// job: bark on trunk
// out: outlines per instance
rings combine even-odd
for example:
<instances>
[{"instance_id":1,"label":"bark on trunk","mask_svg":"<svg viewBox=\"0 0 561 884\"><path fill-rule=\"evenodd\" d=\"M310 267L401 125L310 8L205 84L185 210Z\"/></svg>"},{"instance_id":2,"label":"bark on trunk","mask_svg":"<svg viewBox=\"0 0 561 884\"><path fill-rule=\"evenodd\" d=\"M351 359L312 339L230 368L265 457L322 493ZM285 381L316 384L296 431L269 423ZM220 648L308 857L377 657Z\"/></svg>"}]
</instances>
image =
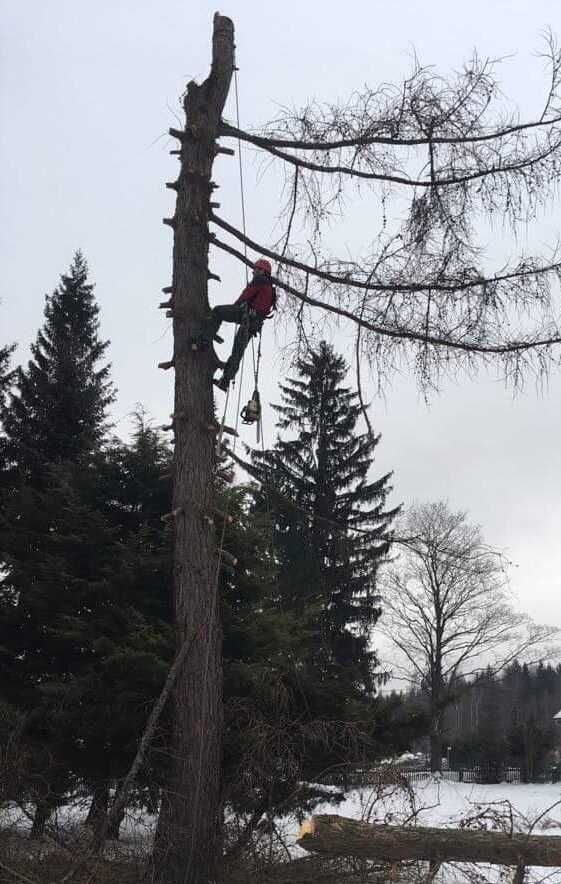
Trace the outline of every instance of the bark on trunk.
<instances>
[{"instance_id":1,"label":"bark on trunk","mask_svg":"<svg viewBox=\"0 0 561 884\"><path fill-rule=\"evenodd\" d=\"M219 121L229 90L234 64L234 30L231 20L216 13L214 20L212 68L204 84L189 83L185 99L186 127L181 139L180 168L175 215L172 290L174 337L175 397L175 451L173 509L175 516L174 579L175 622L178 648L196 630L197 638L179 674L172 697L172 737L169 787L163 791L150 880L161 884L206 884L213 880L221 848L222 675L221 650L222 640L217 589L217 559L214 533L204 515L213 509L215 461L214 438L205 428L214 421L212 350L194 353L188 343L197 326L209 313L207 289L211 179Z\"/></svg>"},{"instance_id":2,"label":"bark on trunk","mask_svg":"<svg viewBox=\"0 0 561 884\"><path fill-rule=\"evenodd\" d=\"M334 815L319 815L304 823L301 829L298 842L300 846L309 851L332 856L350 856L383 861L424 860L434 863L447 862L471 862L520 867L532 865L550 867L561 867L561 836L543 837L521 834L510 835L496 832L426 828L403 828L374 825Z\"/></svg>"},{"instance_id":3,"label":"bark on trunk","mask_svg":"<svg viewBox=\"0 0 561 884\"><path fill-rule=\"evenodd\" d=\"M432 772L440 772L442 768L443 734L443 716L441 712L437 710L431 713L430 751L430 766ZM438 702L438 696L435 701Z\"/></svg>"},{"instance_id":4,"label":"bark on trunk","mask_svg":"<svg viewBox=\"0 0 561 884\"><path fill-rule=\"evenodd\" d=\"M430 766L431 772L440 772L442 769L442 754L443 740L441 734L433 731L430 736Z\"/></svg>"},{"instance_id":5,"label":"bark on trunk","mask_svg":"<svg viewBox=\"0 0 561 884\"><path fill-rule=\"evenodd\" d=\"M125 816L125 808L123 807L108 820L107 833L107 838L111 840L119 840L120 836L120 828Z\"/></svg>"},{"instance_id":6,"label":"bark on trunk","mask_svg":"<svg viewBox=\"0 0 561 884\"><path fill-rule=\"evenodd\" d=\"M86 825L90 826L95 829L99 828L105 822L107 814L109 801L109 785L107 781L94 785L92 799L86 819Z\"/></svg>"},{"instance_id":7,"label":"bark on trunk","mask_svg":"<svg viewBox=\"0 0 561 884\"><path fill-rule=\"evenodd\" d=\"M36 803L30 835L30 838L34 840L42 838L45 833L46 825L52 813L53 808L50 802L46 800L40 800Z\"/></svg>"}]
</instances>

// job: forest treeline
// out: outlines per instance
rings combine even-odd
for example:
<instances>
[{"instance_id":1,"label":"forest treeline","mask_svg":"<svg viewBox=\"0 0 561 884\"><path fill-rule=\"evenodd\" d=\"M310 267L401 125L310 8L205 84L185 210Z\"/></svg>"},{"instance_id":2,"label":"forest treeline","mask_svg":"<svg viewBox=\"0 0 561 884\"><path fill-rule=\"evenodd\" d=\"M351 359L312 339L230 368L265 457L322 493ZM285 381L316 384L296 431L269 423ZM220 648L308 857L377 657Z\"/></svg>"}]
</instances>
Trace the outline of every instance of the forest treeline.
<instances>
[{"instance_id":1,"label":"forest treeline","mask_svg":"<svg viewBox=\"0 0 561 884\"><path fill-rule=\"evenodd\" d=\"M0 807L14 802L32 810L32 836L40 836L56 808L78 797L89 803L88 823L103 826L112 793L128 772L151 708L162 687L175 653L171 586L173 522L170 518L174 442L138 406L129 439L115 437L109 413L116 396L98 310L85 259L79 252L45 304L43 320L26 365L17 365L17 347L7 340L0 350L0 747ZM328 343L320 342L299 359L281 386L275 410L276 436L271 448L237 453L238 470L229 456L219 459L215 482L219 503L215 518L219 544L230 554L217 572L223 629L225 736L222 775L224 801L230 811L229 851L243 849L257 826L290 812L307 813L326 793L320 784L345 766L371 764L407 749L431 727L425 689L406 695L379 691L387 677L376 650L377 623L383 612L380 575L395 556L394 532L400 507L390 505L392 474L378 475L374 459L381 436L361 431L362 411L358 395L347 383L347 365ZM529 669L514 662L500 675L485 671L469 682L450 681L442 709L440 742L451 742L455 762L508 760L523 766L527 779L541 771L556 739L551 717L561 706L561 668ZM156 812L166 778L169 722L165 713L130 797L131 806Z\"/></svg>"},{"instance_id":2,"label":"forest treeline","mask_svg":"<svg viewBox=\"0 0 561 884\"><path fill-rule=\"evenodd\" d=\"M0 356L1 421L0 452L0 633L0 735L2 750L1 801L25 803L33 812L33 835L40 835L53 811L74 796L89 798L91 824L103 822L111 792L128 771L153 701L158 695L174 654L171 582L173 521L169 519L174 442L138 407L129 440L115 437L108 414L116 396L98 308L85 259L79 252L46 303L43 320L26 365L17 366L17 349L7 340ZM346 362L324 341L302 358L280 389L276 413L277 437L271 449L245 453L248 482L223 458L215 475L221 510L232 517L225 526L217 515L216 529L225 549L239 561L234 569L225 560L219 578L219 598L222 609L226 730L223 767L224 799L239 822L235 841L242 845L255 821L293 810L306 811L322 796L322 788L302 785L321 781L323 771L406 748L420 723L398 696L382 698L376 689L384 678L370 635L381 612L376 572L389 555L396 508L388 505L392 475L377 476L373 458L381 437L359 432L361 410L357 395L346 384ZM165 714L131 797L132 804L155 811L166 769L168 732Z\"/></svg>"}]
</instances>

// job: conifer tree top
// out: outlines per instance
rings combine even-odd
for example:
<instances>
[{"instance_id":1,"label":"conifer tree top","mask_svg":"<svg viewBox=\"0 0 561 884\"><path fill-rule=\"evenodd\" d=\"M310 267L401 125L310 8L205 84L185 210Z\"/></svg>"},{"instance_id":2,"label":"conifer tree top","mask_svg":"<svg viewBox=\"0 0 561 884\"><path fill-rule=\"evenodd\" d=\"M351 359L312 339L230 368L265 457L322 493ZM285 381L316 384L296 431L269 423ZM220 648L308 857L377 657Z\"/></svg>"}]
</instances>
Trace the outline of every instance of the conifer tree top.
<instances>
[{"instance_id":1,"label":"conifer tree top","mask_svg":"<svg viewBox=\"0 0 561 884\"><path fill-rule=\"evenodd\" d=\"M106 430L106 412L115 395L109 376L110 366L101 364L109 344L101 339L99 332L99 308L95 300L92 284L88 282L88 267L83 255L77 251L69 269L51 295L46 296L43 324L31 349L32 356L26 368L20 367L16 374L14 391L4 415L4 423L13 463L26 472L39 473L49 464L78 460L93 450L101 441Z\"/></svg>"}]
</instances>

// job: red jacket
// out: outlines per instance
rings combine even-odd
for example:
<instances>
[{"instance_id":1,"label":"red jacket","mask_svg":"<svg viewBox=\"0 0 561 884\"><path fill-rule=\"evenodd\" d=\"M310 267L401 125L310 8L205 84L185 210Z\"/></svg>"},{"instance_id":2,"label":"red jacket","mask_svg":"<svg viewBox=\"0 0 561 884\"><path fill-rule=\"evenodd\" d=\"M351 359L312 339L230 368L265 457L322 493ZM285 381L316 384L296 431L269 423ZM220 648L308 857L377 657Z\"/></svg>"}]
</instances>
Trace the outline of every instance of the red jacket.
<instances>
[{"instance_id":1,"label":"red jacket","mask_svg":"<svg viewBox=\"0 0 561 884\"><path fill-rule=\"evenodd\" d=\"M257 276L245 288L235 303L245 303L259 315L263 319L267 318L273 305L273 287L268 277L264 276Z\"/></svg>"}]
</instances>

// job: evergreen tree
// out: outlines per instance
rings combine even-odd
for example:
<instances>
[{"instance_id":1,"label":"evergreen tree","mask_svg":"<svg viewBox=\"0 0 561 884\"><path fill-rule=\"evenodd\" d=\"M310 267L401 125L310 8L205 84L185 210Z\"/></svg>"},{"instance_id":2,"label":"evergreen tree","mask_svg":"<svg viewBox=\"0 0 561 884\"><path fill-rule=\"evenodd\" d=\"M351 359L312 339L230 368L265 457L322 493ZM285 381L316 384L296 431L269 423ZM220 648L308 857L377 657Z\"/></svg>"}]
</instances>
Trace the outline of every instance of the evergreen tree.
<instances>
[{"instance_id":1,"label":"evergreen tree","mask_svg":"<svg viewBox=\"0 0 561 884\"><path fill-rule=\"evenodd\" d=\"M380 437L356 432L361 410L357 394L343 384L348 367L326 342L297 363L298 376L281 385L282 404L276 406L279 434L273 450L254 454L254 463L263 488L263 498L271 501L274 547L279 560L278 597L283 606L301 616L307 627L310 652L308 662L319 676L347 697L373 694L376 657L369 643L369 632L379 615L379 599L376 592L376 570L388 553L391 537L391 522L398 510L385 510L391 473L371 481L369 476Z\"/></svg>"},{"instance_id":2,"label":"evergreen tree","mask_svg":"<svg viewBox=\"0 0 561 884\"><path fill-rule=\"evenodd\" d=\"M4 417L5 413L5 405L14 374L13 370L10 370L10 363L11 357L15 349L15 345L0 347L0 513L5 503L5 498L8 480L8 458L6 440L3 430Z\"/></svg>"},{"instance_id":3,"label":"evergreen tree","mask_svg":"<svg viewBox=\"0 0 561 884\"><path fill-rule=\"evenodd\" d=\"M3 505L0 514L0 558L3 564L0 580L0 626L3 636L0 661L6 698L14 704L27 723L26 732L41 770L37 795L37 828L39 832L50 807L59 800L70 774L57 748L58 718L61 708L59 687L82 670L87 656L76 623L92 623L103 606L109 576L114 563L114 545L111 527L92 503L94 463L106 430L106 410L113 397L108 365L100 365L108 345L99 338L99 310L87 277L87 265L81 254L77 253L67 274L46 302L43 325L37 336L27 368L19 368L13 376L8 401L1 402L3 485Z\"/></svg>"},{"instance_id":4,"label":"evergreen tree","mask_svg":"<svg viewBox=\"0 0 561 884\"><path fill-rule=\"evenodd\" d=\"M10 359L15 349L15 345L8 345L0 348L0 414L2 414L9 387L14 373L10 370Z\"/></svg>"},{"instance_id":5,"label":"evergreen tree","mask_svg":"<svg viewBox=\"0 0 561 884\"><path fill-rule=\"evenodd\" d=\"M51 465L66 462L76 463L97 448L103 437L106 427L106 410L114 397L108 365L100 365L109 344L99 338L99 309L94 297L92 284L88 283L88 267L81 253L77 251L68 274L61 276L61 283L46 300L44 313L45 321L31 349L32 357L26 369L18 368L14 380L14 390L1 413L6 437L6 455L18 475L18 482L33 479L37 481Z\"/></svg>"}]
</instances>

